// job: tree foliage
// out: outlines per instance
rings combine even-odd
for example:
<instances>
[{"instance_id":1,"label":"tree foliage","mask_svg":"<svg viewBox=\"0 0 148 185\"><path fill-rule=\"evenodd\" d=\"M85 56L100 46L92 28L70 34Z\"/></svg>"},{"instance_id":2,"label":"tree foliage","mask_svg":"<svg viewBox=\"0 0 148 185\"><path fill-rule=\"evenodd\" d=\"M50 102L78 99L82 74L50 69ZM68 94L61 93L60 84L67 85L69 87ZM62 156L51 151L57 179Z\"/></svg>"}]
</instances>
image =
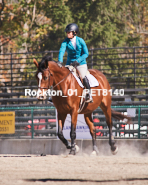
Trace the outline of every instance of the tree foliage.
<instances>
[{"instance_id":1,"label":"tree foliage","mask_svg":"<svg viewBox=\"0 0 148 185\"><path fill-rule=\"evenodd\" d=\"M59 49L61 43L66 36L64 30L67 24L74 22L78 24L80 31L79 36L85 40L89 48L97 48L124 46L133 46L147 44L148 40L146 32L147 32L148 14L148 0L103 0L63 0L21 0L16 3L9 4L6 0L2 0L0 7L0 45L5 46L5 52L8 52L9 49L23 51L34 51L57 50Z\"/></svg>"}]
</instances>

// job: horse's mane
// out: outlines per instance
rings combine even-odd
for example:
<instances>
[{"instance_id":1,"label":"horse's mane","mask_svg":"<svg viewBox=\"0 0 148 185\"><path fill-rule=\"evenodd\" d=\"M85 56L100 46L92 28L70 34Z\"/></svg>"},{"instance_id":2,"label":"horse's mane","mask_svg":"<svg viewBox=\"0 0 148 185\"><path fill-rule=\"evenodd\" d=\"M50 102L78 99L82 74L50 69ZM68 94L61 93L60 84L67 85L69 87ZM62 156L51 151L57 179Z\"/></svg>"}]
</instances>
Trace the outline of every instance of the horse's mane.
<instances>
[{"instance_id":1,"label":"horse's mane","mask_svg":"<svg viewBox=\"0 0 148 185\"><path fill-rule=\"evenodd\" d=\"M39 61L39 69L38 67L39 71L43 72L41 71L43 71L47 68L48 64L48 61L51 61L56 62L54 61L53 61L52 57L48 55L47 55L43 57L41 61L40 63Z\"/></svg>"}]
</instances>

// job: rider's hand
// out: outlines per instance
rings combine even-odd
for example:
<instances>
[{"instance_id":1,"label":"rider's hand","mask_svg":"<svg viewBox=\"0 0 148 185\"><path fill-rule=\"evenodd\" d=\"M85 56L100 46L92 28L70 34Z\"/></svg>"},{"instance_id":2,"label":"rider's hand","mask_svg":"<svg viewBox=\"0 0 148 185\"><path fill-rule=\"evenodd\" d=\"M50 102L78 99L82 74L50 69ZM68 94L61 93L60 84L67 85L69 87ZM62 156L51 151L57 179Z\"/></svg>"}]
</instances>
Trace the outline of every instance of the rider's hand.
<instances>
[{"instance_id":1,"label":"rider's hand","mask_svg":"<svg viewBox=\"0 0 148 185\"><path fill-rule=\"evenodd\" d=\"M76 67L80 65L77 61L76 61L75 61L70 64L74 67Z\"/></svg>"},{"instance_id":2,"label":"rider's hand","mask_svg":"<svg viewBox=\"0 0 148 185\"><path fill-rule=\"evenodd\" d=\"M62 67L62 62L57 62L58 66L62 68L63 66Z\"/></svg>"}]
</instances>

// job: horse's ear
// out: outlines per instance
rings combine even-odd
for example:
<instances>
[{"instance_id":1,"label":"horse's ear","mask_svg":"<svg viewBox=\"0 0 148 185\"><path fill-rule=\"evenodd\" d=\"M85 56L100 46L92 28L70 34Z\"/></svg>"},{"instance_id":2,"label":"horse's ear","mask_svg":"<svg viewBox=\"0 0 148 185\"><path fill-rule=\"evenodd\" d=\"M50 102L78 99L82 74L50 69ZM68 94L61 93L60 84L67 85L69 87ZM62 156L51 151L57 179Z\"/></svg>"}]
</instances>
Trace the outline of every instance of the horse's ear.
<instances>
[{"instance_id":1,"label":"horse's ear","mask_svg":"<svg viewBox=\"0 0 148 185\"><path fill-rule=\"evenodd\" d=\"M48 66L48 60L46 60L45 63L45 67L47 70Z\"/></svg>"},{"instance_id":2,"label":"horse's ear","mask_svg":"<svg viewBox=\"0 0 148 185\"><path fill-rule=\"evenodd\" d=\"M37 59L33 59L33 61L37 68L39 68L39 65L37 61L35 60Z\"/></svg>"}]
</instances>

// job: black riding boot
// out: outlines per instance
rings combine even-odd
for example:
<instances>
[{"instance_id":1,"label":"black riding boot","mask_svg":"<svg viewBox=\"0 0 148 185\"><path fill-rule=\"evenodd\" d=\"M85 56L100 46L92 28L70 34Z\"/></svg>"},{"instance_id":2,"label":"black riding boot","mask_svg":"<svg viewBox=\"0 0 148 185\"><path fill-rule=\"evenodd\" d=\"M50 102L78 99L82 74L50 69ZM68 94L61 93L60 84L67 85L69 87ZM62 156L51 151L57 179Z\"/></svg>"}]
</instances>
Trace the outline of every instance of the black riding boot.
<instances>
[{"instance_id":1,"label":"black riding boot","mask_svg":"<svg viewBox=\"0 0 148 185\"><path fill-rule=\"evenodd\" d=\"M87 103L92 102L93 102L93 99L91 95L91 91L90 87L89 82L86 76L85 77L84 79L83 77L83 84L85 87L85 88L89 90L89 93L86 94L86 101Z\"/></svg>"}]
</instances>

